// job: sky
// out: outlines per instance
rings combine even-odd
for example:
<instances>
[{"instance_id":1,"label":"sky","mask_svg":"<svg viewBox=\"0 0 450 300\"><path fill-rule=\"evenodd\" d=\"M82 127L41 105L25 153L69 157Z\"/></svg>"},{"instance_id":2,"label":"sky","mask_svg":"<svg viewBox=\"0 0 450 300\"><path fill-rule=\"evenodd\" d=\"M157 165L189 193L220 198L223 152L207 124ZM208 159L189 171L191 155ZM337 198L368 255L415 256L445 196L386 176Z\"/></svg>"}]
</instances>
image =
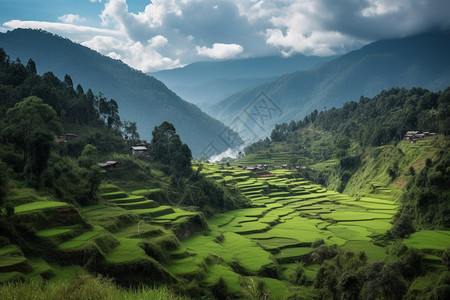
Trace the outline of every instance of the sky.
<instances>
[{"instance_id":1,"label":"sky","mask_svg":"<svg viewBox=\"0 0 450 300\"><path fill-rule=\"evenodd\" d=\"M194 62L280 55L285 57L297 54L324 56L343 54L376 40L404 37L432 30L450 28L450 0L237 0L27 0L0 0L0 31L4 32L18 28L39 28L67 38L113 58L120 59L129 65L144 72L149 72L180 67Z\"/></svg>"}]
</instances>

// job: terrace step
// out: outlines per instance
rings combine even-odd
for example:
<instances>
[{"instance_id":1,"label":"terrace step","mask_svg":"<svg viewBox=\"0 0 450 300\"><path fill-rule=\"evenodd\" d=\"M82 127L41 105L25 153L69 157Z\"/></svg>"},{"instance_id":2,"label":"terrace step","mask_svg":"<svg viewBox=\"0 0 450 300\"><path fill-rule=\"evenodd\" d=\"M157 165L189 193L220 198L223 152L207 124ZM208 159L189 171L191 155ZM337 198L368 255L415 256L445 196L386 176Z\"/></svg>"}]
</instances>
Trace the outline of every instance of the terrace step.
<instances>
[{"instance_id":1,"label":"terrace step","mask_svg":"<svg viewBox=\"0 0 450 300\"><path fill-rule=\"evenodd\" d=\"M127 193L126 193L122 191L116 191L114 192L104 193L100 194L100 197L104 200L108 200L124 198L128 197Z\"/></svg>"},{"instance_id":2,"label":"terrace step","mask_svg":"<svg viewBox=\"0 0 450 300\"><path fill-rule=\"evenodd\" d=\"M129 196L128 195L125 197L120 197L114 198L107 200L108 203L112 203L121 204L131 202L137 202L142 201L147 199L143 196L137 196L133 195Z\"/></svg>"},{"instance_id":3,"label":"terrace step","mask_svg":"<svg viewBox=\"0 0 450 300\"><path fill-rule=\"evenodd\" d=\"M39 246L45 246L47 245L53 248L64 242L69 240L81 234L87 230L87 226L84 226L81 224L71 226L53 227L40 230L35 233L35 235L39 240Z\"/></svg>"},{"instance_id":4,"label":"terrace step","mask_svg":"<svg viewBox=\"0 0 450 300\"><path fill-rule=\"evenodd\" d=\"M121 191L121 190L118 186L111 184L101 184L99 187L100 194L101 193L108 193Z\"/></svg>"},{"instance_id":5,"label":"terrace step","mask_svg":"<svg viewBox=\"0 0 450 300\"><path fill-rule=\"evenodd\" d=\"M144 209L137 209L129 210L132 212L144 218L148 217L150 218L154 218L162 216L173 213L175 212L171 206L159 206L159 207Z\"/></svg>"},{"instance_id":6,"label":"terrace step","mask_svg":"<svg viewBox=\"0 0 450 300\"><path fill-rule=\"evenodd\" d=\"M118 203L116 204L120 207L129 210L133 209L137 209L154 208L159 207L159 205L156 201L150 200L144 200L142 201L134 202Z\"/></svg>"},{"instance_id":7,"label":"terrace step","mask_svg":"<svg viewBox=\"0 0 450 300\"><path fill-rule=\"evenodd\" d=\"M16 245L8 245L8 246L0 248L0 272L13 272L28 273L32 271L32 268L29 263L27 258L23 256L21 249Z\"/></svg>"},{"instance_id":8,"label":"terrace step","mask_svg":"<svg viewBox=\"0 0 450 300\"><path fill-rule=\"evenodd\" d=\"M149 224L144 221L138 221L140 222L136 223L130 225L123 228L119 231L114 234L119 237L130 238L149 238L161 236L165 234L166 234L162 228L161 230L161 227Z\"/></svg>"}]
</instances>

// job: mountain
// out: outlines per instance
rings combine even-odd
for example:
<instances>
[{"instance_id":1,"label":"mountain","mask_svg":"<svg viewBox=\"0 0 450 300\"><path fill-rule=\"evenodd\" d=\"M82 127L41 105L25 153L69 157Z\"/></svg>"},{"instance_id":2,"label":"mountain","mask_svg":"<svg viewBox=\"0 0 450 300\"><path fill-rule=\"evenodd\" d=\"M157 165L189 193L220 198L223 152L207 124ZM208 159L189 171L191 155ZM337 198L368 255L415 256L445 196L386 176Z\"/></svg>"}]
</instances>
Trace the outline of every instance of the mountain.
<instances>
[{"instance_id":1,"label":"mountain","mask_svg":"<svg viewBox=\"0 0 450 300\"><path fill-rule=\"evenodd\" d=\"M142 139L150 140L153 127L165 121L173 123L183 142L187 143L192 150L194 157L224 151L228 147L220 137L229 131L224 125L203 112L196 106L183 100L168 88L160 81L139 71L133 69L121 62L102 55L88 48L66 39L41 30L18 29L0 34L0 45L12 59L20 58L25 64L30 57L35 61L39 75L50 71L60 78L64 78L65 74L70 75L75 86L80 83L86 91L89 87L96 93L101 92L106 98L112 98L118 102L121 120L135 121ZM208 153L204 152L205 148Z\"/></svg>"},{"instance_id":2,"label":"mountain","mask_svg":"<svg viewBox=\"0 0 450 300\"><path fill-rule=\"evenodd\" d=\"M450 85L450 32L435 32L399 39L384 40L375 42L321 65L314 70L297 72L285 75L269 83L241 91L214 105L208 112L212 115L239 132L248 134L244 139L250 142L268 135L276 123L288 122L292 120L299 120L316 109L320 111L326 108L339 107L345 102L358 99L362 96L372 97L381 91L395 87L411 88L416 86L421 87L434 91L441 90Z\"/></svg>"},{"instance_id":3,"label":"mountain","mask_svg":"<svg viewBox=\"0 0 450 300\"><path fill-rule=\"evenodd\" d=\"M297 55L287 58L276 56L242 59L213 62L199 62L188 65L184 67L169 70L165 70L147 74L153 76L164 82L167 86L178 94L183 98L202 107L207 107L244 88L260 85L271 81L284 74L299 71L312 69L324 62L331 60L336 57L321 57Z\"/></svg>"}]
</instances>

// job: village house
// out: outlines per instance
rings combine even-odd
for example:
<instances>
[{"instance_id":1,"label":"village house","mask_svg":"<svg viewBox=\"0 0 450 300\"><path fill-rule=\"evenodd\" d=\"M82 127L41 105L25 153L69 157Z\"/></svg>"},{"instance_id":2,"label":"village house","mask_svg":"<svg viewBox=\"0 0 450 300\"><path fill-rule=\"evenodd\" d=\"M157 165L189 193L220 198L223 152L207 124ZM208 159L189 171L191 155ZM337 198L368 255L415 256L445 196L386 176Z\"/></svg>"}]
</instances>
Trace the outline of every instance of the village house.
<instances>
[{"instance_id":1,"label":"village house","mask_svg":"<svg viewBox=\"0 0 450 300\"><path fill-rule=\"evenodd\" d=\"M409 142L414 143L425 138L426 137L436 135L436 133L432 132L425 132L421 133L420 131L409 131L405 133L404 140L411 141Z\"/></svg>"},{"instance_id":2,"label":"village house","mask_svg":"<svg viewBox=\"0 0 450 300\"><path fill-rule=\"evenodd\" d=\"M146 155L148 152L148 148L145 146L133 146L130 148L132 156L137 156Z\"/></svg>"}]
</instances>

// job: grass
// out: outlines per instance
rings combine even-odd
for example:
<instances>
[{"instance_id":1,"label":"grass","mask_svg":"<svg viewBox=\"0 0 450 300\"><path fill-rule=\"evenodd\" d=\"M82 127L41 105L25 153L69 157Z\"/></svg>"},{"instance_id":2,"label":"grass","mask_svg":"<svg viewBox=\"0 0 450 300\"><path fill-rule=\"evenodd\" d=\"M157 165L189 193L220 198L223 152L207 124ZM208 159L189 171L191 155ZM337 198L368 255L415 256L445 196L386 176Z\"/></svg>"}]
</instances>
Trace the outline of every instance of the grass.
<instances>
[{"instance_id":1,"label":"grass","mask_svg":"<svg viewBox=\"0 0 450 300\"><path fill-rule=\"evenodd\" d=\"M125 238L153 237L158 236L165 234L165 232L160 226L152 225L142 221L140 221L140 222L132 224L122 228L120 231L115 233L115 236Z\"/></svg>"},{"instance_id":2,"label":"grass","mask_svg":"<svg viewBox=\"0 0 450 300\"><path fill-rule=\"evenodd\" d=\"M14 212L17 213L21 213L33 211L37 210L41 210L54 208L70 206L68 204L64 202L50 201L37 201L35 202L28 203L20 205L19 205L14 208Z\"/></svg>"},{"instance_id":3,"label":"grass","mask_svg":"<svg viewBox=\"0 0 450 300\"><path fill-rule=\"evenodd\" d=\"M107 262L114 263L121 263L133 261L146 258L148 257L143 249L139 246L140 240L136 239L124 238L118 238L120 244L107 254L105 258Z\"/></svg>"},{"instance_id":4,"label":"grass","mask_svg":"<svg viewBox=\"0 0 450 300\"><path fill-rule=\"evenodd\" d=\"M239 294L241 289L240 282L240 275L232 271L228 266L218 264L214 264L209 268L208 273L203 281L204 284L209 287L216 285L220 278L224 279L227 289L227 293L231 295L235 295Z\"/></svg>"},{"instance_id":5,"label":"grass","mask_svg":"<svg viewBox=\"0 0 450 300\"><path fill-rule=\"evenodd\" d=\"M378 260L382 260L386 259L387 256L385 248L373 244L369 241L350 241L345 244L342 248L351 250L355 252L364 251L366 254L368 260L371 261Z\"/></svg>"},{"instance_id":6,"label":"grass","mask_svg":"<svg viewBox=\"0 0 450 300\"><path fill-rule=\"evenodd\" d=\"M50 229L46 229L38 231L34 234L39 237L49 237L62 234L67 233L73 230L72 228L48 228Z\"/></svg>"},{"instance_id":7,"label":"grass","mask_svg":"<svg viewBox=\"0 0 450 300\"><path fill-rule=\"evenodd\" d=\"M450 231L433 231L425 230L423 231L419 231L412 234L409 238L404 240L404 242L407 246L414 247L420 249L430 249L443 250L447 247L450 247L450 234L449 236Z\"/></svg>"},{"instance_id":8,"label":"grass","mask_svg":"<svg viewBox=\"0 0 450 300\"><path fill-rule=\"evenodd\" d=\"M298 240L290 238L271 238L267 239L262 239L257 241L260 246L267 250L278 249L282 248L291 247L299 244L300 243Z\"/></svg>"},{"instance_id":9,"label":"grass","mask_svg":"<svg viewBox=\"0 0 450 300\"><path fill-rule=\"evenodd\" d=\"M14 254L16 253L21 255L23 253L17 245L9 245L1 248L0 249L0 256L12 254Z\"/></svg>"},{"instance_id":10,"label":"grass","mask_svg":"<svg viewBox=\"0 0 450 300\"><path fill-rule=\"evenodd\" d=\"M330 218L338 222L341 221L362 221L378 219L391 219L392 215L390 214L376 213L366 211L348 210L348 209L345 211L334 211L328 214L322 215L321 216L326 219Z\"/></svg>"},{"instance_id":11,"label":"grass","mask_svg":"<svg viewBox=\"0 0 450 300\"><path fill-rule=\"evenodd\" d=\"M172 213L157 217L153 218L156 220L168 220L173 221L182 217L187 216L192 216L197 215L200 213L187 211L177 208L173 208L174 212Z\"/></svg>"},{"instance_id":12,"label":"grass","mask_svg":"<svg viewBox=\"0 0 450 300\"><path fill-rule=\"evenodd\" d=\"M287 248L283 249L278 253L273 256L278 260L293 259L291 258L297 259L302 257L312 252L315 249L308 247L295 247L291 248Z\"/></svg>"},{"instance_id":13,"label":"grass","mask_svg":"<svg viewBox=\"0 0 450 300\"><path fill-rule=\"evenodd\" d=\"M23 282L12 282L0 285L0 299L35 300L62 299L72 300L85 299L101 299L134 300L143 299L166 300L188 300L185 296L176 294L166 286L156 287L141 286L137 288L127 289L121 288L114 284L112 280L100 277L96 277L86 274L80 274L68 281L60 282L51 282L47 283L42 280L37 279Z\"/></svg>"},{"instance_id":14,"label":"grass","mask_svg":"<svg viewBox=\"0 0 450 300\"><path fill-rule=\"evenodd\" d=\"M86 242L100 234L104 229L102 227L98 226L94 226L94 230L85 232L84 233L68 241L61 243L58 247L59 250L65 250L74 249L79 247L85 244Z\"/></svg>"},{"instance_id":15,"label":"grass","mask_svg":"<svg viewBox=\"0 0 450 300\"><path fill-rule=\"evenodd\" d=\"M333 224L327 227L335 236L339 237L348 241L369 241L372 239L369 237L372 233L369 231L365 227L353 226L351 225L349 226L338 224Z\"/></svg>"}]
</instances>

